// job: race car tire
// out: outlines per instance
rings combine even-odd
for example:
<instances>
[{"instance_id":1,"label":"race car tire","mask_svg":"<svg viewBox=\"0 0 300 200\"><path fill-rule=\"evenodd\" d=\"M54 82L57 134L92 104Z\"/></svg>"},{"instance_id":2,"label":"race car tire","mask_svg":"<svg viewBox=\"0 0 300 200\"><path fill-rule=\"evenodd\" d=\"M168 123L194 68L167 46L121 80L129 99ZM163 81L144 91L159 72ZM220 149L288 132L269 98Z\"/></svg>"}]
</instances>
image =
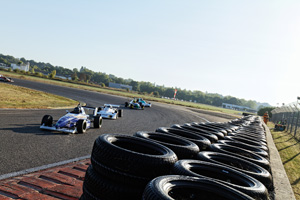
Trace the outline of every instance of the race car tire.
<instances>
[{"instance_id":1,"label":"race car tire","mask_svg":"<svg viewBox=\"0 0 300 200\"><path fill-rule=\"evenodd\" d=\"M93 124L94 128L101 128L102 126L102 124L103 120L101 116L95 116L94 119Z\"/></svg>"},{"instance_id":2,"label":"race car tire","mask_svg":"<svg viewBox=\"0 0 300 200\"><path fill-rule=\"evenodd\" d=\"M42 126L44 123L44 126L47 126L51 127L53 123L53 117L50 115L44 115L42 119L41 124Z\"/></svg>"},{"instance_id":3,"label":"race car tire","mask_svg":"<svg viewBox=\"0 0 300 200\"><path fill-rule=\"evenodd\" d=\"M131 104L130 107L132 110L134 108L133 104Z\"/></svg>"},{"instance_id":4,"label":"race car tire","mask_svg":"<svg viewBox=\"0 0 300 200\"><path fill-rule=\"evenodd\" d=\"M270 165L269 161L265 158L255 153L245 149L233 146L226 144L216 143L209 146L209 150L216 152L225 153L223 154L228 154L239 157L243 159L247 160L264 168L269 171L270 171Z\"/></svg>"},{"instance_id":5,"label":"race car tire","mask_svg":"<svg viewBox=\"0 0 300 200\"><path fill-rule=\"evenodd\" d=\"M86 133L87 128L87 124L85 120L81 119L76 123L77 132L80 133Z\"/></svg>"},{"instance_id":6,"label":"race car tire","mask_svg":"<svg viewBox=\"0 0 300 200\"><path fill-rule=\"evenodd\" d=\"M92 199L110 200L129 199L140 199L142 195L145 185L137 185L125 184L115 181L106 178L98 174L94 169L92 165L90 165L86 171L85 177L83 185L83 195Z\"/></svg>"},{"instance_id":7,"label":"race car tire","mask_svg":"<svg viewBox=\"0 0 300 200\"><path fill-rule=\"evenodd\" d=\"M241 192L226 185L216 181L212 179L202 178L188 176L172 175L166 176L161 176L154 179L148 183L144 191L143 195L142 200L157 200L186 199L222 199L227 200L231 199L240 200L247 200L254 199L249 196Z\"/></svg>"},{"instance_id":8,"label":"race car tire","mask_svg":"<svg viewBox=\"0 0 300 200\"><path fill-rule=\"evenodd\" d=\"M128 107L129 105L129 103L127 102L125 102L125 107Z\"/></svg>"},{"instance_id":9,"label":"race car tire","mask_svg":"<svg viewBox=\"0 0 300 200\"><path fill-rule=\"evenodd\" d=\"M123 117L123 111L124 110L120 109L118 111L118 117Z\"/></svg>"},{"instance_id":10,"label":"race car tire","mask_svg":"<svg viewBox=\"0 0 300 200\"><path fill-rule=\"evenodd\" d=\"M270 173L267 170L260 166L239 157L226 154L217 152L205 151L203 151L199 153L195 159L214 163L224 165L242 172L258 180L264 184L269 191L274 189L273 188L272 177Z\"/></svg>"},{"instance_id":11,"label":"race car tire","mask_svg":"<svg viewBox=\"0 0 300 200\"><path fill-rule=\"evenodd\" d=\"M92 152L91 157L98 162L106 166L118 171L124 172L131 175L144 177L153 178L161 175L168 174L173 164L178 160L176 154L170 149L158 143L153 142L145 139L132 136L117 134L105 134L100 136L95 140Z\"/></svg>"},{"instance_id":12,"label":"race car tire","mask_svg":"<svg viewBox=\"0 0 300 200\"><path fill-rule=\"evenodd\" d=\"M158 133L158 132L155 133L151 132L139 131L134 134L134 136L150 140L161 144L169 148L174 151L174 152L177 156L179 160L182 159L187 159L195 157L199 152L200 150L198 146L194 143L190 141L183 138L178 137L162 133Z\"/></svg>"},{"instance_id":13,"label":"race car tire","mask_svg":"<svg viewBox=\"0 0 300 200\"><path fill-rule=\"evenodd\" d=\"M264 200L268 200L268 192L265 186L261 182L254 178L246 174L231 168L227 166L214 163L197 160L180 160L176 162L171 171L171 174L191 176L202 178L211 178L222 183L240 191L256 199Z\"/></svg>"},{"instance_id":14,"label":"race car tire","mask_svg":"<svg viewBox=\"0 0 300 200\"><path fill-rule=\"evenodd\" d=\"M190 141L194 143L198 146L200 150L204 150L211 144L210 140L203 136L186 131L183 131L174 129L170 129L163 127L159 127L161 128L156 129L156 132L158 132L174 136L182 138Z\"/></svg>"}]
</instances>

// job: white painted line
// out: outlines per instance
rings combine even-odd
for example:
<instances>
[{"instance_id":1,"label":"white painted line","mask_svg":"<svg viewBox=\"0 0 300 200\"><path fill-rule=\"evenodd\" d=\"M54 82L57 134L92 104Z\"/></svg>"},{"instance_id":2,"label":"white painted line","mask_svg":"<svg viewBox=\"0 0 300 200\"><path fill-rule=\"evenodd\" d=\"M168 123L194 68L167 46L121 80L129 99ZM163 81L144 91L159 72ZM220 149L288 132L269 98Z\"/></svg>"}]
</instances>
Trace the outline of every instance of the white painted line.
<instances>
[{"instance_id":1,"label":"white painted line","mask_svg":"<svg viewBox=\"0 0 300 200\"><path fill-rule=\"evenodd\" d=\"M24 170L16 172L8 173L9 174L0 175L0 180L1 180L17 176L25 175L26 174L35 172L46 169L56 167L62 165L68 164L74 162L76 162L82 160L87 159L91 157L89 154L88 156L78 157L78 158L62 161L55 163L41 166Z\"/></svg>"}]
</instances>

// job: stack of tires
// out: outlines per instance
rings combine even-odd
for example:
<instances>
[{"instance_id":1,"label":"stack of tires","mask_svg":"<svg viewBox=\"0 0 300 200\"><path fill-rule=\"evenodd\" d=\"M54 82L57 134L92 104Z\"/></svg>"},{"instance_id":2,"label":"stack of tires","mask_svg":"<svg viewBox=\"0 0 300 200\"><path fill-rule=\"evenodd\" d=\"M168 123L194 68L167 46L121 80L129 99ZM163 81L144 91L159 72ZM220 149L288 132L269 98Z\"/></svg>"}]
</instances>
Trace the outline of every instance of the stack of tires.
<instances>
[{"instance_id":1,"label":"stack of tires","mask_svg":"<svg viewBox=\"0 0 300 200\"><path fill-rule=\"evenodd\" d=\"M91 164L86 172L83 188L83 195L81 196L81 200L99 199L104 200L135 199L140 199L143 193L144 189L148 182L157 177L162 175L169 174L171 168L177 160L177 156L173 151L166 147L157 143L141 138L118 134L106 134L98 137L94 143L94 144L91 156Z\"/></svg>"},{"instance_id":2,"label":"stack of tires","mask_svg":"<svg viewBox=\"0 0 300 200\"><path fill-rule=\"evenodd\" d=\"M116 134L106 134L99 137L95 141L91 157L91 164L87 170L81 199L142 199L146 200L161 199L259 199L268 200L272 198L273 186L270 168L268 149L266 143L265 132L259 118L252 116L247 116L241 119L233 120L227 123L187 123L183 125L174 124L170 127L161 127L152 132L140 131L131 136Z\"/></svg>"}]
</instances>

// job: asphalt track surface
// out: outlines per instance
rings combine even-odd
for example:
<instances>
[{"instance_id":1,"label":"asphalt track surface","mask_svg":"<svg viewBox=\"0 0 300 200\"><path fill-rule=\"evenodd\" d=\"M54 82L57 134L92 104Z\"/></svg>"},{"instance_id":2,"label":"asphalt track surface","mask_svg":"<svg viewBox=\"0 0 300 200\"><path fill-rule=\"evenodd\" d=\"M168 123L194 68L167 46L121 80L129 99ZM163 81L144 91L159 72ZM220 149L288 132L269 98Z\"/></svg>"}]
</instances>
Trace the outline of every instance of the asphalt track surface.
<instances>
[{"instance_id":1,"label":"asphalt track surface","mask_svg":"<svg viewBox=\"0 0 300 200\"><path fill-rule=\"evenodd\" d=\"M108 133L117 133L121 134L132 135L137 131L153 131L160 126L168 127L175 123L182 124L188 122L198 122L209 121L226 122L235 117L216 116L206 113L196 112L190 109L184 107L154 102L152 107L144 110L133 110L124 107L124 102L129 100L127 98L95 92L35 82L19 79L13 79L16 81L12 84L43 91L70 98L75 100L84 102L91 106L100 106L105 103L118 104L123 107L123 117L116 120L104 119L102 128L98 129L89 129L86 134L69 134L40 130L39 128L42 117L46 114L52 115L55 121L66 113L65 109L44 109L40 110L34 109L27 110L15 109L0 109L0 175L67 160L89 155L91 154L93 143L98 136Z\"/></svg>"}]
</instances>

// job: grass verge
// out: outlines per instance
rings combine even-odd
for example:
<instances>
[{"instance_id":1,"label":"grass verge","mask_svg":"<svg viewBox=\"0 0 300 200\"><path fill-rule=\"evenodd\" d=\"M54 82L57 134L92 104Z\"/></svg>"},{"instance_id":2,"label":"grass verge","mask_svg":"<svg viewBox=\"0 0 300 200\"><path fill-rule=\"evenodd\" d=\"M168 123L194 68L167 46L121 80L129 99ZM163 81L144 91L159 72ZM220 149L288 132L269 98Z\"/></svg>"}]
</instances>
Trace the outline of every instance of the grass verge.
<instances>
[{"instance_id":1,"label":"grass verge","mask_svg":"<svg viewBox=\"0 0 300 200\"><path fill-rule=\"evenodd\" d=\"M28 109L32 108L36 109L49 108L56 108L75 107L78 102L75 101L67 98L51 94L43 92L22 87L16 86L10 84L0 83L0 108L13 108Z\"/></svg>"},{"instance_id":2,"label":"grass verge","mask_svg":"<svg viewBox=\"0 0 300 200\"><path fill-rule=\"evenodd\" d=\"M12 72L5 71L1 71L2 74L9 77L23 79L51 84L69 87L87 90L99 92L103 93L116 95L131 98L136 97L140 97L146 100L151 101L164 103L178 105L183 106L200 109L229 114L232 114L236 116L241 116L241 111L237 111L214 106L196 103L183 101L176 101L169 99L164 99L146 95L139 94L135 92L128 92L124 90L108 88L106 87L101 87L97 85L81 85L79 82L78 84L72 83L56 80L49 79L36 77L28 75L23 74L19 74Z\"/></svg>"},{"instance_id":3,"label":"grass verge","mask_svg":"<svg viewBox=\"0 0 300 200\"><path fill-rule=\"evenodd\" d=\"M297 200L300 200L300 141L295 138L294 135L286 131L282 131L282 132L273 130L274 126L274 123L270 122L267 124L270 129L274 142L277 148L281 158L283 164L291 185L293 189L293 191Z\"/></svg>"}]
</instances>

